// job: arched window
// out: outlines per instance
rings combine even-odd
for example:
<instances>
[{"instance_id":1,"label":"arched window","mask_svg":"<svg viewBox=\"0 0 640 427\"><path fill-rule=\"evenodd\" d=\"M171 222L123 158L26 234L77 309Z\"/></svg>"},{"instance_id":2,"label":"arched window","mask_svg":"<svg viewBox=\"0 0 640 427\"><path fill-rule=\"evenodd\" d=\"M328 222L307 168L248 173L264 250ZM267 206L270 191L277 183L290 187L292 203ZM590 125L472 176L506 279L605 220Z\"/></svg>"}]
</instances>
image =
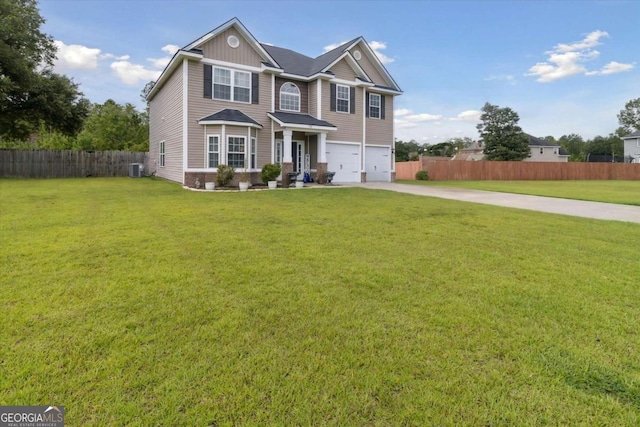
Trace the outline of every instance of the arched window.
<instances>
[{"instance_id":1,"label":"arched window","mask_svg":"<svg viewBox=\"0 0 640 427\"><path fill-rule=\"evenodd\" d=\"M299 112L300 110L300 92L297 86L291 82L287 82L282 85L280 92L280 110L283 110Z\"/></svg>"}]
</instances>

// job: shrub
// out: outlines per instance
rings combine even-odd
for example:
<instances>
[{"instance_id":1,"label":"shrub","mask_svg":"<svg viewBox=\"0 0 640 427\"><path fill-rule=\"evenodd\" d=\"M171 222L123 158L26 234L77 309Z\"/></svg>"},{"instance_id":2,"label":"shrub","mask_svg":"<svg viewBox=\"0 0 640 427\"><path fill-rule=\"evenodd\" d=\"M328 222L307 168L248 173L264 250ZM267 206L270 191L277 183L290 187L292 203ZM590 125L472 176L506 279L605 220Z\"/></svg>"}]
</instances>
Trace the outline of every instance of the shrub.
<instances>
[{"instance_id":1,"label":"shrub","mask_svg":"<svg viewBox=\"0 0 640 427\"><path fill-rule=\"evenodd\" d=\"M217 168L217 173L216 180L217 184L221 187L225 187L234 176L234 168L228 165L220 164Z\"/></svg>"},{"instance_id":2,"label":"shrub","mask_svg":"<svg viewBox=\"0 0 640 427\"><path fill-rule=\"evenodd\" d=\"M270 181L275 181L281 172L281 168L280 164L265 164L262 168L261 174L261 178L264 184L266 184Z\"/></svg>"},{"instance_id":3,"label":"shrub","mask_svg":"<svg viewBox=\"0 0 640 427\"><path fill-rule=\"evenodd\" d=\"M421 170L416 173L415 178L417 180L421 180L425 181L429 180L428 172L424 170Z\"/></svg>"}]
</instances>

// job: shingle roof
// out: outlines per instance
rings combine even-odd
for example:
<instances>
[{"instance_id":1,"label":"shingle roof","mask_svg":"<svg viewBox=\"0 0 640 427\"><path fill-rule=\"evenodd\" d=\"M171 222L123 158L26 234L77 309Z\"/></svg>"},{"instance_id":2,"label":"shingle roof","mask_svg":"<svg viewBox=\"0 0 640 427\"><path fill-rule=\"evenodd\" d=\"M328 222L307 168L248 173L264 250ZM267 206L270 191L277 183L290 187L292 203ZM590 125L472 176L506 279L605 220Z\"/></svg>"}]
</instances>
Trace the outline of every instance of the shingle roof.
<instances>
[{"instance_id":1,"label":"shingle roof","mask_svg":"<svg viewBox=\"0 0 640 427\"><path fill-rule=\"evenodd\" d=\"M529 145L532 146L557 147L559 146L559 144L547 141L527 134L527 135L529 139Z\"/></svg>"},{"instance_id":2,"label":"shingle roof","mask_svg":"<svg viewBox=\"0 0 640 427\"><path fill-rule=\"evenodd\" d=\"M268 113L284 124L294 125L317 126L328 127L335 127L335 125L323 120L318 119L310 115L306 114L295 113L281 112L271 112L273 113Z\"/></svg>"},{"instance_id":3,"label":"shingle roof","mask_svg":"<svg viewBox=\"0 0 640 427\"><path fill-rule=\"evenodd\" d=\"M320 72L342 55L345 51L347 46L349 46L359 38L356 38L339 46L332 50L321 55L316 58L312 58L288 49L278 47L272 45L260 44L278 63L283 68L285 72L309 77Z\"/></svg>"},{"instance_id":4,"label":"shingle roof","mask_svg":"<svg viewBox=\"0 0 640 427\"><path fill-rule=\"evenodd\" d=\"M203 118L199 120L199 122L206 121L218 121L233 122L254 124L263 127L259 123L244 113L238 110L232 109L225 109L218 112Z\"/></svg>"},{"instance_id":5,"label":"shingle roof","mask_svg":"<svg viewBox=\"0 0 640 427\"><path fill-rule=\"evenodd\" d=\"M640 130L638 130L630 134L623 137L623 139L626 138L631 138L640 137Z\"/></svg>"},{"instance_id":6,"label":"shingle roof","mask_svg":"<svg viewBox=\"0 0 640 427\"><path fill-rule=\"evenodd\" d=\"M559 155L567 156L570 154L562 147L560 147L559 151Z\"/></svg>"}]
</instances>

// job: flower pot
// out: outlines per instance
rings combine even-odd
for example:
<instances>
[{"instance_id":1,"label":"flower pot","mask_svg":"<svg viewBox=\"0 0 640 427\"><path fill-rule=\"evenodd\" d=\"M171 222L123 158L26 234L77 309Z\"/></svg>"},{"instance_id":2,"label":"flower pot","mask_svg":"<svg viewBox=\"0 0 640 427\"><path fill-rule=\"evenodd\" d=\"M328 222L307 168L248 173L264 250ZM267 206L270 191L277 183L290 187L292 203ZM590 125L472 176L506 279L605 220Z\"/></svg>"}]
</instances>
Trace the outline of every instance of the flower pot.
<instances>
[{"instance_id":1,"label":"flower pot","mask_svg":"<svg viewBox=\"0 0 640 427\"><path fill-rule=\"evenodd\" d=\"M277 187L277 181L268 181L268 188L271 189L276 189Z\"/></svg>"},{"instance_id":2,"label":"flower pot","mask_svg":"<svg viewBox=\"0 0 640 427\"><path fill-rule=\"evenodd\" d=\"M296 181L295 185L297 189L298 188L303 188L304 186L304 182L302 181Z\"/></svg>"},{"instance_id":3,"label":"flower pot","mask_svg":"<svg viewBox=\"0 0 640 427\"><path fill-rule=\"evenodd\" d=\"M239 186L240 191L247 191L249 187L249 182L241 182L240 181Z\"/></svg>"},{"instance_id":4,"label":"flower pot","mask_svg":"<svg viewBox=\"0 0 640 427\"><path fill-rule=\"evenodd\" d=\"M208 190L214 190L215 188L215 182L205 182L205 189Z\"/></svg>"}]
</instances>

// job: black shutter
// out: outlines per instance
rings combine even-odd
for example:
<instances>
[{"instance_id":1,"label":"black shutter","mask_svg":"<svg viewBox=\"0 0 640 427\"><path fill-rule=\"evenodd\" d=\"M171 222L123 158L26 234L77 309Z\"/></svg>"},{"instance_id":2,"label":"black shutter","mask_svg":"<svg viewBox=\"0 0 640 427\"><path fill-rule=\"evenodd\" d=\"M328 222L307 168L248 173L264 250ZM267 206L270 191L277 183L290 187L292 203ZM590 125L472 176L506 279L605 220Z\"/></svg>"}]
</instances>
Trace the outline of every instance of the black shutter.
<instances>
[{"instance_id":1,"label":"black shutter","mask_svg":"<svg viewBox=\"0 0 640 427\"><path fill-rule=\"evenodd\" d=\"M356 105L355 98L355 94L356 92L355 87L351 87L350 90L350 114L355 114L355 103Z\"/></svg>"},{"instance_id":2,"label":"black shutter","mask_svg":"<svg viewBox=\"0 0 640 427\"><path fill-rule=\"evenodd\" d=\"M384 120L385 118L385 98L387 98L383 95L381 95L380 110L380 118Z\"/></svg>"},{"instance_id":3,"label":"black shutter","mask_svg":"<svg viewBox=\"0 0 640 427\"><path fill-rule=\"evenodd\" d=\"M252 104L259 104L259 74L255 73L252 73Z\"/></svg>"},{"instance_id":4,"label":"black shutter","mask_svg":"<svg viewBox=\"0 0 640 427\"><path fill-rule=\"evenodd\" d=\"M207 98L211 99L212 97L212 66L210 65L206 65L205 63L204 68L204 97Z\"/></svg>"},{"instance_id":5,"label":"black shutter","mask_svg":"<svg viewBox=\"0 0 640 427\"><path fill-rule=\"evenodd\" d=\"M336 111L336 84L332 83L330 85L330 110L332 111Z\"/></svg>"},{"instance_id":6,"label":"black shutter","mask_svg":"<svg viewBox=\"0 0 640 427\"><path fill-rule=\"evenodd\" d=\"M370 103L369 105L370 98L370 94L368 93L367 92L365 96L366 98L366 105L365 109L366 109L365 113L365 117L370 117L369 110L370 112Z\"/></svg>"}]
</instances>

